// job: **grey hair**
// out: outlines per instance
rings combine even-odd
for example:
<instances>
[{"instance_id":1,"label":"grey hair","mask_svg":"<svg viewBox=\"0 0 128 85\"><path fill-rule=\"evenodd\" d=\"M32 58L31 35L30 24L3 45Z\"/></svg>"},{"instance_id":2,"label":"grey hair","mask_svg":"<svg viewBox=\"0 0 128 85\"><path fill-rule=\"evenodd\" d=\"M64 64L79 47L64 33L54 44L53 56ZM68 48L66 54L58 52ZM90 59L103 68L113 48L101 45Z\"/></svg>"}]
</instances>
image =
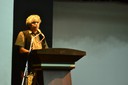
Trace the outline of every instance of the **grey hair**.
<instances>
[{"instance_id":1,"label":"grey hair","mask_svg":"<svg viewBox=\"0 0 128 85\"><path fill-rule=\"evenodd\" d=\"M32 23L32 22L36 20L37 21L40 23L41 23L41 20L39 15L34 14L29 16L28 17L26 20L26 25L28 25Z\"/></svg>"}]
</instances>

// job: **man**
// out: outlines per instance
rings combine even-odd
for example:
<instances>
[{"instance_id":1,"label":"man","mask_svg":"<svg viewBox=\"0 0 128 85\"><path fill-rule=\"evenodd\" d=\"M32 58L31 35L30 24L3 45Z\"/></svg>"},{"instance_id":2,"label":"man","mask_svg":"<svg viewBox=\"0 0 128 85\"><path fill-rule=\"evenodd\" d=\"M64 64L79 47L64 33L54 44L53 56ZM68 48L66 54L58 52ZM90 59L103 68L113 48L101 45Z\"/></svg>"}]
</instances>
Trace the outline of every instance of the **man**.
<instances>
[{"instance_id":1,"label":"man","mask_svg":"<svg viewBox=\"0 0 128 85\"><path fill-rule=\"evenodd\" d=\"M24 31L20 31L17 37L15 44L18 48L18 50L20 54L21 62L22 74L24 74L25 66L26 61L27 63L27 57L28 57L27 55L32 51L30 50L44 49L48 48L48 46L46 42L46 40L44 34L40 31L39 27L40 27L41 20L39 15L30 15L26 20L26 24L28 29ZM28 85L32 85L32 81L35 74L36 73L32 73L32 76L31 74L31 70L29 74L28 72Z\"/></svg>"}]
</instances>

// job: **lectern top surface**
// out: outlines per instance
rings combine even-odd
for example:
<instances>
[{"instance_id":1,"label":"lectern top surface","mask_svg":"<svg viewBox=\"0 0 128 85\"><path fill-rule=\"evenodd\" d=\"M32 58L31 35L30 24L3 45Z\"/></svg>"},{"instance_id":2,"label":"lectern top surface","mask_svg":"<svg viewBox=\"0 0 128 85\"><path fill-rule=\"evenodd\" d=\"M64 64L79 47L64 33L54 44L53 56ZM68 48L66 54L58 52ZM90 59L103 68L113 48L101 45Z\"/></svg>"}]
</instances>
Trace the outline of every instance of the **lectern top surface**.
<instances>
[{"instance_id":1,"label":"lectern top surface","mask_svg":"<svg viewBox=\"0 0 128 85\"><path fill-rule=\"evenodd\" d=\"M77 56L82 56L86 55L86 52L84 51L74 49L64 48L50 48L46 49L38 50L35 50L34 49L35 53L39 54L43 54L48 55L46 54L51 55L64 55Z\"/></svg>"},{"instance_id":2,"label":"lectern top surface","mask_svg":"<svg viewBox=\"0 0 128 85\"><path fill-rule=\"evenodd\" d=\"M31 51L30 57L32 61L33 59L34 63L36 60L36 62L51 63L74 63L85 55L86 55L86 52L78 50L65 48L47 48L49 49L35 50Z\"/></svg>"}]
</instances>

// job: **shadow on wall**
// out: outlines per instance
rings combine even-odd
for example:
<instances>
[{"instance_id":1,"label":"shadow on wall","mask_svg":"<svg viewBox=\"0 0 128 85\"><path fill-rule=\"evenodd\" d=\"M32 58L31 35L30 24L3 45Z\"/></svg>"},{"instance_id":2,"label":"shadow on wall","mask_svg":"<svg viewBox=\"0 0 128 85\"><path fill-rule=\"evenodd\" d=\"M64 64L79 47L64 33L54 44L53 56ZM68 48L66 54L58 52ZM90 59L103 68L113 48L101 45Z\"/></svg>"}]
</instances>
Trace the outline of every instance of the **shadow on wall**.
<instances>
[{"instance_id":1,"label":"shadow on wall","mask_svg":"<svg viewBox=\"0 0 128 85\"><path fill-rule=\"evenodd\" d=\"M126 5L121 4L117 3L72 3L60 2L56 2L54 6L54 19L53 24L54 22L54 28L53 32L56 39L61 39L61 38L65 39L69 39L69 35L71 39L74 38L90 37L94 39L95 40L104 40L109 37L112 36L117 38L122 41L128 42L127 36L128 34L128 15L128 11L126 11L128 8L128 6ZM56 32L58 33L55 33Z\"/></svg>"}]
</instances>

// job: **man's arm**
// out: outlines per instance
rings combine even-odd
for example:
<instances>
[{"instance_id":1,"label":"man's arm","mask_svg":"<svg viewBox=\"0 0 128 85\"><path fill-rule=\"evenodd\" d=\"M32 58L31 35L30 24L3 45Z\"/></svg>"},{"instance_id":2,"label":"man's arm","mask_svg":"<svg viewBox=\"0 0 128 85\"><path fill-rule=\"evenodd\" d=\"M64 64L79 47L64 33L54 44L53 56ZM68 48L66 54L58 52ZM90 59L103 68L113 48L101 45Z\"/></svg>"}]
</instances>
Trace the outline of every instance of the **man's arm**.
<instances>
[{"instance_id":1,"label":"man's arm","mask_svg":"<svg viewBox=\"0 0 128 85\"><path fill-rule=\"evenodd\" d=\"M19 50L20 53L29 53L29 50L25 49L24 47L20 47Z\"/></svg>"}]
</instances>

